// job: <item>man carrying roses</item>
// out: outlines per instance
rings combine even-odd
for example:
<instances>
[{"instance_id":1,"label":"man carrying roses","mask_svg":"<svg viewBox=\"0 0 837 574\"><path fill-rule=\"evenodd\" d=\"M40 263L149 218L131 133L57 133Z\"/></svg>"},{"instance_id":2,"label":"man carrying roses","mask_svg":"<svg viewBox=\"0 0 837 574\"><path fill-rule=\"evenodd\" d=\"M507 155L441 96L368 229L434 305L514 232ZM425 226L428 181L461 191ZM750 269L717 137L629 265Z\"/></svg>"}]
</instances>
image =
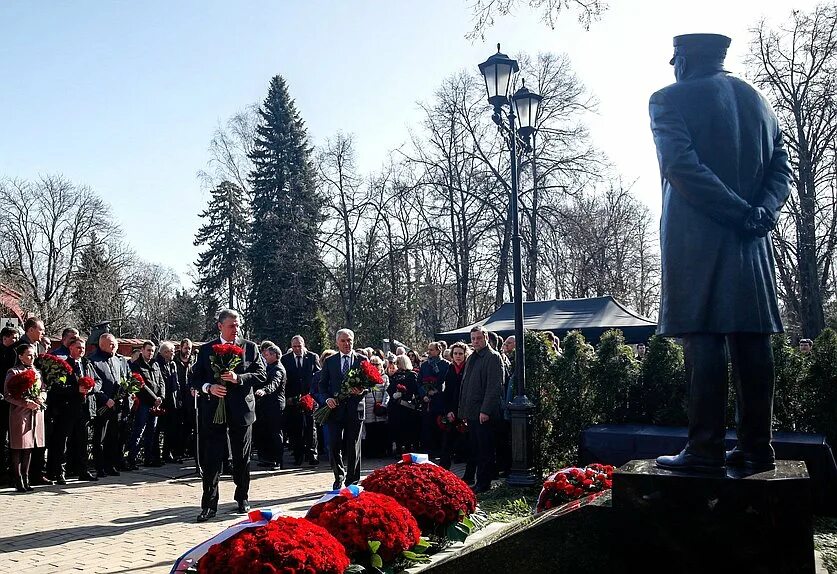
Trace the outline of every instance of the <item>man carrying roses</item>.
<instances>
[{"instance_id":1,"label":"man carrying roses","mask_svg":"<svg viewBox=\"0 0 837 574\"><path fill-rule=\"evenodd\" d=\"M261 386L266 380L266 371L264 361L255 343L238 337L239 315L237 311L227 309L220 311L217 322L220 337L200 347L190 384L200 391L200 451L202 456L203 482L202 510L196 519L199 523L216 516L219 493L218 485L223 461L226 457L228 434L233 460L233 479L236 486L234 498L238 504L238 512L243 513L249 511L249 463L252 445L252 425L255 420L255 405L254 386ZM234 346L241 348L242 356L233 369L215 374L213 367L213 347L218 345ZM217 417L219 404L223 404L225 412L223 417Z\"/></svg>"}]
</instances>

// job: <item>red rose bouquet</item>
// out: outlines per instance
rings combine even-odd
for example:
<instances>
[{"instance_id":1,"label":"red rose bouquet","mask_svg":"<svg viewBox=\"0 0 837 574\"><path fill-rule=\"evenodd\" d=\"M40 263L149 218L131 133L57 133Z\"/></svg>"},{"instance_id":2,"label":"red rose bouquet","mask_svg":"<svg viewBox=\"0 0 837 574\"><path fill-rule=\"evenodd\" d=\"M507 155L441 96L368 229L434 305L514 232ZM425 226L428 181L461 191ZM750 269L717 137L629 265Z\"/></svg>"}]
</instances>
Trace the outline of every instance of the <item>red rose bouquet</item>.
<instances>
[{"instance_id":1,"label":"red rose bouquet","mask_svg":"<svg viewBox=\"0 0 837 574\"><path fill-rule=\"evenodd\" d=\"M611 488L614 467L609 465L593 464L584 468L569 468L558 471L549 476L545 481L536 506L536 513L557 507L585 496L605 491Z\"/></svg>"},{"instance_id":2,"label":"red rose bouquet","mask_svg":"<svg viewBox=\"0 0 837 574\"><path fill-rule=\"evenodd\" d=\"M127 378L124 378L119 381L119 387L117 395L114 399L117 404L119 401L119 396L132 396L134 401L131 409L138 408L138 400L137 395L145 385L145 381L140 373L131 372ZM105 405L98 409L97 414L101 415L109 408Z\"/></svg>"},{"instance_id":3,"label":"red rose bouquet","mask_svg":"<svg viewBox=\"0 0 837 574\"><path fill-rule=\"evenodd\" d=\"M33 369L27 369L14 375L6 382L6 386L9 396L18 400L24 400L40 401L41 387L41 383L37 372Z\"/></svg>"},{"instance_id":4,"label":"red rose bouquet","mask_svg":"<svg viewBox=\"0 0 837 574\"><path fill-rule=\"evenodd\" d=\"M421 533L417 522L410 512L390 496L367 491L362 491L355 496L351 493L338 495L324 503L315 505L306 518L324 528L343 544L352 559L366 562L379 569L401 556L404 551L409 551L419 544Z\"/></svg>"},{"instance_id":5,"label":"red rose bouquet","mask_svg":"<svg viewBox=\"0 0 837 574\"><path fill-rule=\"evenodd\" d=\"M368 361L363 361L356 367L349 369L346 374L340 389L334 398L339 402L353 395L359 394L383 383L383 378L377 366L373 365ZM315 411L313 416L316 422L321 425L325 423L330 415L332 410L328 405L324 405Z\"/></svg>"},{"instance_id":6,"label":"red rose bouquet","mask_svg":"<svg viewBox=\"0 0 837 574\"><path fill-rule=\"evenodd\" d=\"M79 390L83 395L87 395L95 386L95 382L93 378L88 376L83 376L78 379L78 385L79 389L84 389L84 391Z\"/></svg>"},{"instance_id":7,"label":"red rose bouquet","mask_svg":"<svg viewBox=\"0 0 837 574\"><path fill-rule=\"evenodd\" d=\"M261 527L245 529L220 544L213 545L197 564L197 572L203 574L287 573L295 572L304 573L342 574L351 564L343 546L326 530L305 519L286 517L280 517Z\"/></svg>"},{"instance_id":8,"label":"red rose bouquet","mask_svg":"<svg viewBox=\"0 0 837 574\"><path fill-rule=\"evenodd\" d=\"M317 406L316 402L312 395L307 394L300 397L298 402L299 406L303 413L308 414L313 413Z\"/></svg>"},{"instance_id":9,"label":"red rose bouquet","mask_svg":"<svg viewBox=\"0 0 837 574\"><path fill-rule=\"evenodd\" d=\"M66 381L68 375L72 374L72 368L68 362L62 358L51 354L42 354L35 358L35 366L41 372L45 388L48 388L54 384L63 385Z\"/></svg>"},{"instance_id":10,"label":"red rose bouquet","mask_svg":"<svg viewBox=\"0 0 837 574\"><path fill-rule=\"evenodd\" d=\"M377 469L369 474L361 484L368 491L389 495L410 511L416 519L423 532L438 531L463 520L476 510L476 499L474 494L465 482L453 473L432 463L417 463L410 461L410 455L404 455L404 461Z\"/></svg>"},{"instance_id":11,"label":"red rose bouquet","mask_svg":"<svg viewBox=\"0 0 837 574\"><path fill-rule=\"evenodd\" d=\"M233 344L219 344L213 344L211 348L210 363L216 383L226 386L228 382L221 378L222 373L231 372L242 363L244 355L244 348ZM225 399L222 397L218 399L218 405L213 420L215 424L224 424L226 420Z\"/></svg>"}]
</instances>

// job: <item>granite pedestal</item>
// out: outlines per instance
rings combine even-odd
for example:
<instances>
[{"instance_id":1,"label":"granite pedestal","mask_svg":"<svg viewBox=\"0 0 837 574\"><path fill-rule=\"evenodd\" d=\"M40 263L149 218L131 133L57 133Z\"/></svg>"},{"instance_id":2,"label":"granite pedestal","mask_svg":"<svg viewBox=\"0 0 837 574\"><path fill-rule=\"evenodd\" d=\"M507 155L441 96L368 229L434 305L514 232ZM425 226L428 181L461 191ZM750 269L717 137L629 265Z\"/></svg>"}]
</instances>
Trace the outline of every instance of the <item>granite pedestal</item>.
<instances>
[{"instance_id":1,"label":"granite pedestal","mask_svg":"<svg viewBox=\"0 0 837 574\"><path fill-rule=\"evenodd\" d=\"M813 524L810 482L805 463L797 461L777 461L775 470L754 474L728 472L727 476L716 477L692 473L673 472L657 468L653 460L634 460L620 467L614 474L612 500L623 530L617 538L615 549L619 564L641 564L644 572L736 572L757 573L814 572Z\"/></svg>"}]
</instances>

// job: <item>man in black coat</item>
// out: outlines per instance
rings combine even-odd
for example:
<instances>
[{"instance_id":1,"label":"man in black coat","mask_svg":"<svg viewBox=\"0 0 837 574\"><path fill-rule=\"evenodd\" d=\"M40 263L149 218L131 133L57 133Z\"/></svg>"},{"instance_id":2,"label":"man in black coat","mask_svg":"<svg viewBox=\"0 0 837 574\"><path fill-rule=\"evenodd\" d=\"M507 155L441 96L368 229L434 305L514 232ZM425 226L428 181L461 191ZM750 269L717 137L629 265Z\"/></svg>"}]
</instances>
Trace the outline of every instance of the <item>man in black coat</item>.
<instances>
[{"instance_id":1,"label":"man in black coat","mask_svg":"<svg viewBox=\"0 0 837 574\"><path fill-rule=\"evenodd\" d=\"M782 331L775 285L774 259L769 235L790 192L791 171L776 116L763 96L746 82L728 74L722 66L731 39L716 34L694 34L675 37L673 64L677 82L653 94L650 100L651 126L656 146L663 187L661 230L662 290L658 334L683 338L689 388L689 440L681 454L656 459L662 468L723 474L725 465L724 424L727 389L727 348L732 362L736 388L738 417L738 447L726 455L726 464L754 468L774 468L771 428L774 368L769 334Z\"/></svg>"},{"instance_id":2,"label":"man in black coat","mask_svg":"<svg viewBox=\"0 0 837 574\"><path fill-rule=\"evenodd\" d=\"M98 349L90 358L90 364L95 384L94 390L96 406L98 410L94 422L94 428L92 454L98 477L102 478L111 475L118 476L121 472L116 468L122 464L122 449L119 439L119 414L125 399L120 382L127 379L130 375L127 359L117 353L118 344L116 338L111 333L104 333L98 339Z\"/></svg>"},{"instance_id":3,"label":"man in black coat","mask_svg":"<svg viewBox=\"0 0 837 574\"><path fill-rule=\"evenodd\" d=\"M311 389L314 374L320 371L319 360L316 354L306 349L303 336L297 335L292 338L291 345L291 351L282 356L281 361L287 375L286 394L285 427L289 435L289 444L292 450L295 464L300 465L305 457L309 464L314 466L319 464L317 452L317 438L312 414L303 412L299 405L299 397L311 393L316 393L316 389Z\"/></svg>"},{"instance_id":4,"label":"man in black coat","mask_svg":"<svg viewBox=\"0 0 837 574\"><path fill-rule=\"evenodd\" d=\"M48 461L49 475L58 485L66 484L66 463L69 458L73 460L77 467L80 480L97 480L90 473L87 467L87 446L88 424L95 412L95 402L92 396L92 389L83 391L78 380L84 377L93 377L89 361L84 355L85 342L77 336L72 336L63 342L68 352L66 359L72 370L63 384L56 382L49 389L47 401L47 409L52 410L53 426L48 445L49 456Z\"/></svg>"},{"instance_id":5,"label":"man in black coat","mask_svg":"<svg viewBox=\"0 0 837 574\"><path fill-rule=\"evenodd\" d=\"M283 414L286 407L285 391L286 387L286 372L280 360L282 354L280 349L273 343L263 348L262 355L266 363L266 383L258 387L255 392L259 419L257 423L265 425L262 444L268 452L267 463L274 470L281 470L285 468L283 459L284 455Z\"/></svg>"},{"instance_id":6,"label":"man in black coat","mask_svg":"<svg viewBox=\"0 0 837 574\"><path fill-rule=\"evenodd\" d=\"M361 460L361 434L362 424L365 417L365 406L361 392L339 401L335 400L340 390L346 373L368 359L364 356L353 351L354 332L348 329L342 329L337 332L336 343L339 352L325 360L319 386L320 393L327 398L326 403L332 410L326 424L328 436L330 462L334 477L333 489L337 490L346 485L355 484L360 480Z\"/></svg>"},{"instance_id":7,"label":"man in black coat","mask_svg":"<svg viewBox=\"0 0 837 574\"><path fill-rule=\"evenodd\" d=\"M128 446L129 453L127 470L137 470L137 457L141 441L144 442L144 466L161 466L159 449L157 439L157 429L158 417L153 410L160 408L165 397L166 387L160 367L154 358L156 347L152 341L146 341L142 344L140 357L130 365L132 372L137 373L143 378L144 384L136 394L139 405L134 410L134 420L133 429Z\"/></svg>"},{"instance_id":8,"label":"man in black coat","mask_svg":"<svg viewBox=\"0 0 837 574\"><path fill-rule=\"evenodd\" d=\"M185 437L183 417L183 395L179 381L177 367L174 360L175 350L174 345L167 341L161 344L155 360L159 367L165 387L165 393L162 404L163 412L157 425L163 427L159 430L163 435L163 462L182 463L183 447ZM189 394L189 399L193 398Z\"/></svg>"},{"instance_id":9,"label":"man in black coat","mask_svg":"<svg viewBox=\"0 0 837 574\"><path fill-rule=\"evenodd\" d=\"M13 367L16 361L16 355L14 351L19 335L18 329L11 327L3 327L0 331L0 380L5 381L6 374L9 369ZM0 400L0 482L8 476L8 466L9 460L8 449L9 411L10 404L4 400Z\"/></svg>"},{"instance_id":10,"label":"man in black coat","mask_svg":"<svg viewBox=\"0 0 837 574\"><path fill-rule=\"evenodd\" d=\"M249 465L252 446L252 425L256 418L254 388L264 384L266 377L265 364L256 344L238 337L239 315L237 311L226 309L219 313L217 324L221 337L201 346L193 370L191 386L200 390L202 404L199 409L201 422L200 436L203 472L203 494L198 522L206 521L216 515L219 495L218 485L223 461L226 457L228 433L233 460L233 479L236 486L234 498L237 502L239 512L248 512L250 507L248 501L250 477ZM216 380L212 365L212 346L221 343L237 345L244 350L243 360L234 370L220 373L220 380ZM220 398L224 398L226 422L218 424L213 421Z\"/></svg>"}]
</instances>

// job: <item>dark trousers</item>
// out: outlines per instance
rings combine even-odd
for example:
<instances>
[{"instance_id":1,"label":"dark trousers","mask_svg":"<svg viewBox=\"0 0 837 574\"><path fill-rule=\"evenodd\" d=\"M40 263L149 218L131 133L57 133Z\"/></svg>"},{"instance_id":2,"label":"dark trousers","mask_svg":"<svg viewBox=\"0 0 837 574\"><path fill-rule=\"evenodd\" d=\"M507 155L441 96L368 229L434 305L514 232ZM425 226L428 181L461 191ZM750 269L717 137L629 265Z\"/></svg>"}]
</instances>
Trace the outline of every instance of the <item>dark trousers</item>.
<instances>
[{"instance_id":1,"label":"dark trousers","mask_svg":"<svg viewBox=\"0 0 837 574\"><path fill-rule=\"evenodd\" d=\"M80 412L63 412L54 413L52 429L47 446L49 454L48 461L48 475L55 478L66 476L66 465L68 453L72 445L69 440L75 427L77 422L81 417Z\"/></svg>"},{"instance_id":2,"label":"dark trousers","mask_svg":"<svg viewBox=\"0 0 837 574\"><path fill-rule=\"evenodd\" d=\"M329 420L327 427L329 450L329 459L334 476L334 487L338 488L342 485L356 484L360 480L361 464L361 428L363 421L358 419L352 411L346 420L340 421Z\"/></svg>"},{"instance_id":3,"label":"dark trousers","mask_svg":"<svg viewBox=\"0 0 837 574\"><path fill-rule=\"evenodd\" d=\"M68 473L72 475L83 475L89 473L88 463L89 459L88 450L90 422L89 418L83 413L75 420L68 442L67 451L68 463L67 465Z\"/></svg>"},{"instance_id":4,"label":"dark trousers","mask_svg":"<svg viewBox=\"0 0 837 574\"><path fill-rule=\"evenodd\" d=\"M386 458L389 448L389 438L388 425L386 421L379 421L381 422L364 423L366 438L364 439L363 450L369 458Z\"/></svg>"},{"instance_id":5,"label":"dark trousers","mask_svg":"<svg viewBox=\"0 0 837 574\"><path fill-rule=\"evenodd\" d=\"M317 449L318 445L315 425L312 414L304 413L298 406L286 407L284 412L285 422L285 428L287 429L289 446L296 462L298 463L305 459L312 461L317 459Z\"/></svg>"},{"instance_id":6,"label":"dark trousers","mask_svg":"<svg viewBox=\"0 0 837 574\"><path fill-rule=\"evenodd\" d=\"M232 454L232 477L236 486L234 500L240 502L248 499L250 478L250 458L252 447L252 425L240 426L233 426L221 425L209 422L203 425L200 432L203 475L203 492L201 504L202 509L217 510L219 495L218 485L224 461L227 457L228 439Z\"/></svg>"},{"instance_id":7,"label":"dark trousers","mask_svg":"<svg viewBox=\"0 0 837 574\"><path fill-rule=\"evenodd\" d=\"M10 452L8 440L9 422L9 404L5 401L0 401L0 480L5 476L10 476L9 470L10 466Z\"/></svg>"},{"instance_id":8,"label":"dark trousers","mask_svg":"<svg viewBox=\"0 0 837 574\"><path fill-rule=\"evenodd\" d=\"M264 417L260 422L257 418L257 422L263 424L263 439L268 455L266 459L279 465L282 464L284 456L284 411L276 404L265 405L263 412Z\"/></svg>"},{"instance_id":9,"label":"dark trousers","mask_svg":"<svg viewBox=\"0 0 837 574\"><path fill-rule=\"evenodd\" d=\"M689 453L722 461L724 454L725 420L728 389L727 350L731 361L737 402L738 434L738 447L754 458L772 460L774 456L771 440L772 403L775 376L773 355L769 335L757 333L735 333L731 334L692 334L683 337L688 387L689 442L686 448Z\"/></svg>"},{"instance_id":10,"label":"dark trousers","mask_svg":"<svg viewBox=\"0 0 837 574\"><path fill-rule=\"evenodd\" d=\"M135 411L134 416L133 430L131 436L129 444L129 463L135 463L139 451L140 443L144 441L144 458L147 463L155 463L159 461L159 451L156 440L157 416L150 413L151 407L145 404L140 404L139 408Z\"/></svg>"},{"instance_id":11,"label":"dark trousers","mask_svg":"<svg viewBox=\"0 0 837 574\"><path fill-rule=\"evenodd\" d=\"M447 431L442 433L442 453L440 459L440 466L446 469L450 469L455 456L466 456L466 467L463 475L463 479L467 479L466 482L472 482L475 476L476 468L476 457L471 454L471 450L468 443L470 437L468 433L461 433L456 430Z\"/></svg>"},{"instance_id":12,"label":"dark trousers","mask_svg":"<svg viewBox=\"0 0 837 574\"><path fill-rule=\"evenodd\" d=\"M97 470L115 467L121 463L122 456L119 435L120 432L117 413L115 409L111 408L105 410L103 414L97 416L94 421L94 428L92 452L93 456L94 464Z\"/></svg>"},{"instance_id":13,"label":"dark trousers","mask_svg":"<svg viewBox=\"0 0 837 574\"><path fill-rule=\"evenodd\" d=\"M184 446L188 437L184 422L184 418L185 409L170 407L162 417L160 422L163 434L163 454L165 458L179 459L183 457L184 453Z\"/></svg>"},{"instance_id":14,"label":"dark trousers","mask_svg":"<svg viewBox=\"0 0 837 574\"><path fill-rule=\"evenodd\" d=\"M469 444L471 452L471 456L476 458L476 486L479 488L489 488L493 477L494 469L495 439L495 431L491 421L481 425L479 419L468 419Z\"/></svg>"},{"instance_id":15,"label":"dark trousers","mask_svg":"<svg viewBox=\"0 0 837 574\"><path fill-rule=\"evenodd\" d=\"M440 430L436 422L436 418L440 413L435 413L428 411L421 413L421 451L428 454L428 456L434 457L438 456L440 448Z\"/></svg>"}]
</instances>

